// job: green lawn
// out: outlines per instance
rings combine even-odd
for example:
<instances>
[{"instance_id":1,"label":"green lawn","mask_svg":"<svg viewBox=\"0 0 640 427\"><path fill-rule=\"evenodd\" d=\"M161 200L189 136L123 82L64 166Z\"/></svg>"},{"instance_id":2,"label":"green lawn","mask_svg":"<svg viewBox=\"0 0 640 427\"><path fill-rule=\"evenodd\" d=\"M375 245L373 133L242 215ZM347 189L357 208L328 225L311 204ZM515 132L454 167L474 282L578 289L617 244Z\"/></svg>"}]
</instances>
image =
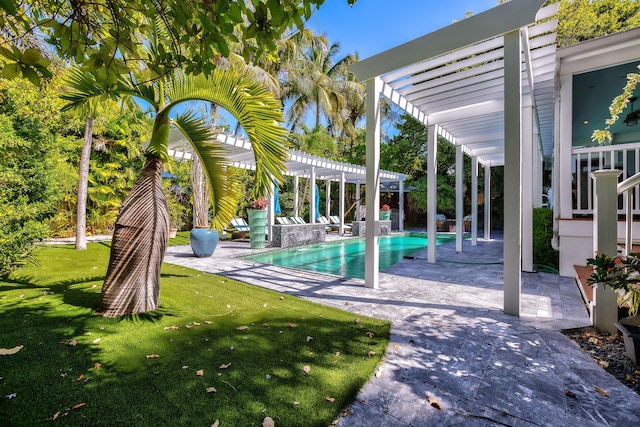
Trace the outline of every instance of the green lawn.
<instances>
[{"instance_id":1,"label":"green lawn","mask_svg":"<svg viewBox=\"0 0 640 427\"><path fill-rule=\"evenodd\" d=\"M70 246L38 248L39 265L24 269L0 281L0 348L10 349L20 345L25 347L13 355L0 355L0 425L19 426L48 425L71 425L210 426L218 419L220 426L261 426L265 416L273 417L277 426L326 426L335 420L373 373L388 344L390 326L387 322L361 317L357 322L355 315L216 276L168 264L163 267L160 309L150 314L108 320L94 315L109 256L109 244L92 243L86 251L76 251Z\"/></svg>"}]
</instances>

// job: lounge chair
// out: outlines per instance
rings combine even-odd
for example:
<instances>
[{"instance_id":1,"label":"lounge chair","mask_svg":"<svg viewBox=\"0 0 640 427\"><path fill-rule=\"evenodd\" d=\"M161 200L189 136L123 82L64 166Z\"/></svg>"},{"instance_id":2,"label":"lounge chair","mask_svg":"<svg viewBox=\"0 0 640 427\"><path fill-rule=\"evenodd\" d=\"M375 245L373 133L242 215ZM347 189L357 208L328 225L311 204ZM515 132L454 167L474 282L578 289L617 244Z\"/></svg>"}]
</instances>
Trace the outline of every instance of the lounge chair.
<instances>
[{"instance_id":1,"label":"lounge chair","mask_svg":"<svg viewBox=\"0 0 640 427\"><path fill-rule=\"evenodd\" d=\"M231 233L231 239L244 239L250 232L250 227L243 218L233 218L230 222L231 228L227 229L226 231Z\"/></svg>"},{"instance_id":2,"label":"lounge chair","mask_svg":"<svg viewBox=\"0 0 640 427\"><path fill-rule=\"evenodd\" d=\"M330 216L329 219L332 226L337 226L339 230L340 221L338 216ZM351 225L345 224L343 226L343 230L347 232L351 232Z\"/></svg>"},{"instance_id":3,"label":"lounge chair","mask_svg":"<svg viewBox=\"0 0 640 427\"><path fill-rule=\"evenodd\" d=\"M338 230L337 226L333 225L325 216L322 216L318 217L318 222L326 225L327 232L334 231L332 230L338 231Z\"/></svg>"},{"instance_id":4,"label":"lounge chair","mask_svg":"<svg viewBox=\"0 0 640 427\"><path fill-rule=\"evenodd\" d=\"M294 222L291 222L289 218L285 217L276 217L276 221L281 225L289 225L293 223Z\"/></svg>"},{"instance_id":5,"label":"lounge chair","mask_svg":"<svg viewBox=\"0 0 640 427\"><path fill-rule=\"evenodd\" d=\"M305 222L304 219L298 216L296 217L291 217L290 219L293 224L306 224L306 220Z\"/></svg>"}]
</instances>

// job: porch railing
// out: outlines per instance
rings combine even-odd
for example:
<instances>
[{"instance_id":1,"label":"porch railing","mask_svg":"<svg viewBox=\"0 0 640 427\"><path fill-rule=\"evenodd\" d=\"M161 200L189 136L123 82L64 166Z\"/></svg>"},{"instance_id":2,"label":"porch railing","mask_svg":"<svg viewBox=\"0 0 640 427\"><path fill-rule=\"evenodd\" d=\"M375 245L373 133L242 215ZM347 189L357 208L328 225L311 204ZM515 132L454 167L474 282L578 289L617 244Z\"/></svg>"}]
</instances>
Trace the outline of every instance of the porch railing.
<instances>
[{"instance_id":1,"label":"porch railing","mask_svg":"<svg viewBox=\"0 0 640 427\"><path fill-rule=\"evenodd\" d=\"M593 215L594 204L593 183L589 176L590 172L597 170L616 169L622 172L619 179L623 181L640 172L640 142L634 143L572 149L573 209L573 215ZM632 214L640 215L640 190L639 186L634 186L631 192L623 191L618 199L618 214L623 215L631 209ZM630 199L629 194L635 196ZM630 204L627 200L633 200Z\"/></svg>"}]
</instances>

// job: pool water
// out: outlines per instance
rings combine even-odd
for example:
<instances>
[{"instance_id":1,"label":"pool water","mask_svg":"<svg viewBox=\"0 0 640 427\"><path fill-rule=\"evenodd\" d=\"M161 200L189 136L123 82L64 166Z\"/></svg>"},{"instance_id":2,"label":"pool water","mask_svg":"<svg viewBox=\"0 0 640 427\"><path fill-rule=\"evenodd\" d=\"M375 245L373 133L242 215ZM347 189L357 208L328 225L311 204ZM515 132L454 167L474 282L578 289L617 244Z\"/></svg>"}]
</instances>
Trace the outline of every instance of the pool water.
<instances>
[{"instance_id":1,"label":"pool water","mask_svg":"<svg viewBox=\"0 0 640 427\"><path fill-rule=\"evenodd\" d=\"M269 252L257 255L246 257L246 259L268 264L302 269L321 273L325 273L352 278L364 278L365 264L365 238L359 238L293 248L285 250ZM426 234L412 234L393 236L381 236L379 240L379 269L383 270L399 261L405 256L410 256L418 251L426 248L428 242ZM455 239L455 235L447 234L438 234L437 239L437 245Z\"/></svg>"}]
</instances>

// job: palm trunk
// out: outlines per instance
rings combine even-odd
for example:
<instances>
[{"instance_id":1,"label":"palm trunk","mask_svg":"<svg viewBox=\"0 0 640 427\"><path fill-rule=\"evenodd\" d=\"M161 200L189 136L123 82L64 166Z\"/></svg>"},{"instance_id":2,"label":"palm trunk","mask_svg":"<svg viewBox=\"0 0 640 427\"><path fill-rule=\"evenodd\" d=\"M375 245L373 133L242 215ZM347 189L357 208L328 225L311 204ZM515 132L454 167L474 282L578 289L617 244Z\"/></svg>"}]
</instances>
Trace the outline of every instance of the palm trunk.
<instances>
[{"instance_id":1,"label":"palm trunk","mask_svg":"<svg viewBox=\"0 0 640 427\"><path fill-rule=\"evenodd\" d=\"M79 167L79 178L77 196L76 231L75 250L86 250L86 209L88 185L88 179L90 159L92 144L93 117L89 115L86 120L84 138Z\"/></svg>"},{"instance_id":2,"label":"palm trunk","mask_svg":"<svg viewBox=\"0 0 640 427\"><path fill-rule=\"evenodd\" d=\"M124 202L115 225L109 264L102 292L100 314L107 317L151 311L158 307L159 299L160 270L168 242L169 217L161 180L163 165L161 160L154 158L148 158L139 178Z\"/></svg>"}]
</instances>

